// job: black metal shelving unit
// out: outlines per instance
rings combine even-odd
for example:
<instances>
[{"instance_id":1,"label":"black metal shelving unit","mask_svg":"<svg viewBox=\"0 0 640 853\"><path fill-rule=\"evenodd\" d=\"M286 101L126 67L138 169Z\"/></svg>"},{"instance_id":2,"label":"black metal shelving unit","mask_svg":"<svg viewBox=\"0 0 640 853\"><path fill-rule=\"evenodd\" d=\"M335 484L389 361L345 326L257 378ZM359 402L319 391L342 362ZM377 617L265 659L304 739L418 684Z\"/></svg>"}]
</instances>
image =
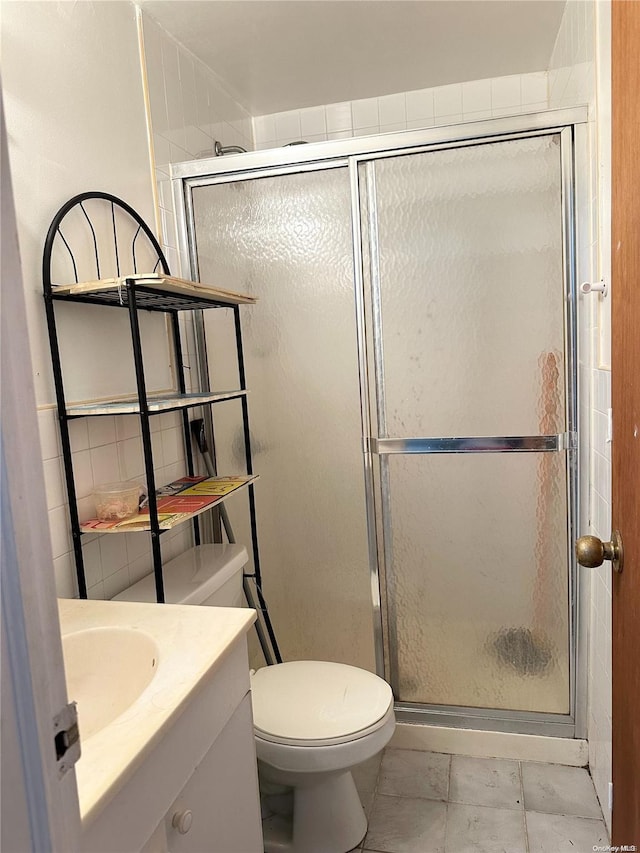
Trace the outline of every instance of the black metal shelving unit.
<instances>
[{"instance_id":1,"label":"black metal shelving unit","mask_svg":"<svg viewBox=\"0 0 640 853\"><path fill-rule=\"evenodd\" d=\"M165 599L160 541L163 531L159 522L150 420L156 415L169 411L181 411L187 475L195 476L188 412L190 408L212 406L224 400L241 399L247 476L254 477L251 448L240 314L240 305L255 303L252 297L172 277L162 249L148 226L135 210L116 196L98 191L83 193L72 198L55 214L46 238L43 257L43 280L45 307L50 344L79 595L86 599L87 591L82 548L83 529L79 519L69 429L69 422L75 418L136 413L139 417L148 494L149 522L157 602L164 603ZM66 400L56 320L56 304L65 302L83 303L126 310L128 314L137 391L136 397L108 403L73 405ZM228 392L187 392L178 312L220 308L231 308L233 312L239 370L239 388ZM162 312L170 316L178 391L165 396L148 396L138 315L140 311ZM253 481L247 485L251 526L254 573L245 577L245 590L250 606L255 606L246 579L253 578L257 592L257 609L265 624L271 648L265 648L264 632L257 630L267 663L280 662L281 658L262 593L257 531L254 486ZM52 264L57 250L73 271L74 283L57 284L52 281ZM195 513L191 520L195 545L200 544L201 534L198 518ZM73 253L74 237L78 238L82 251ZM152 272L138 273L141 264ZM85 269L80 270L80 256L85 260Z\"/></svg>"}]
</instances>

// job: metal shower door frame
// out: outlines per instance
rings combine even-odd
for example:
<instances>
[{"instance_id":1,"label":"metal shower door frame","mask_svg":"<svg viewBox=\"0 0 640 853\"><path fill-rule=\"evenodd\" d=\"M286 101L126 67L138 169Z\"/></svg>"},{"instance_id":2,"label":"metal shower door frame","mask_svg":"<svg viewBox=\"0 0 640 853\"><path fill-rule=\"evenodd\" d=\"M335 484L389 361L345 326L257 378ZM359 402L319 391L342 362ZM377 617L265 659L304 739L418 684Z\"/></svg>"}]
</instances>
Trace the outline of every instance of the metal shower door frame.
<instances>
[{"instance_id":1,"label":"metal shower door frame","mask_svg":"<svg viewBox=\"0 0 640 853\"><path fill-rule=\"evenodd\" d=\"M380 459L393 452L457 452L453 445L398 444L398 440L374 435L372 425L377 422L376 397L379 384L376 365L376 336L371 317L371 294L366 282L362 219L362 169L376 159L557 133L561 139L563 238L564 255L566 432L563 436L522 437L519 449L511 437L482 438L492 451L565 450L567 460L568 510L570 714L564 714L395 703L398 719L409 722L500 731L582 738L586 735L587 643L586 637L588 586L580 581L572 551L581 507L584 525L588 495L578 479L578 410L576 244L576 192L582 208L587 197L586 108L581 107L433 128L266 150L172 165L172 184L183 273L198 281L199 277L192 190L203 186L335 168L348 168L350 182L357 340L360 387L364 478L376 668L383 677L390 658L388 624L380 586L386 583L384 517ZM202 320L196 317L196 339L201 381L208 382L204 372L206 344Z\"/></svg>"},{"instance_id":2,"label":"metal shower door frame","mask_svg":"<svg viewBox=\"0 0 640 853\"><path fill-rule=\"evenodd\" d=\"M548 135L559 136L561 146L561 183L564 305L564 340L565 432L557 435L495 436L448 438L425 437L404 439L388 436L386 418L380 271L378 254L377 205L374 159L361 163L358 190L366 199L367 233L370 265L367 276L363 262L362 283L365 294L370 351L367 355L370 380L370 420L379 427L370 434L369 451L373 458L372 467L378 536L379 573L386 592L386 601L382 601L383 629L377 636L378 655L382 654L385 662L384 671L394 690L394 695L399 696L399 679L397 625L391 545L391 505L388 456L398 454L416 454L562 452L566 453L567 505L568 626L569 690L570 714L554 714L547 712L519 711L396 701L396 715L402 722L427 722L456 727L492 729L572 737L575 731L575 611L575 560L572 548L576 533L578 505L577 463L578 441L577 376L576 347L575 221L573 128L564 127L506 136L482 138L432 147L430 151L489 144Z\"/></svg>"}]
</instances>

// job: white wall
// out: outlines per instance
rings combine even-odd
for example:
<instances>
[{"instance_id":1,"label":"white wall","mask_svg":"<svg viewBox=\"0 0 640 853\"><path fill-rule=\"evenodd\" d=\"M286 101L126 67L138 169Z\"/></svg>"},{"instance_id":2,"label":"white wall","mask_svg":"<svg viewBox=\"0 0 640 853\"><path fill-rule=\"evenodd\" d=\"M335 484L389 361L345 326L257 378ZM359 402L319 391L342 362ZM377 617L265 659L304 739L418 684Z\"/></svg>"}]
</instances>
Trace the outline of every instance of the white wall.
<instances>
[{"instance_id":1,"label":"white wall","mask_svg":"<svg viewBox=\"0 0 640 853\"><path fill-rule=\"evenodd\" d=\"M71 196L89 189L106 189L129 200L147 220L153 216L153 206L148 161L148 150L133 5L127 2L66 4L39 2L19 2L2 5L3 87L27 303L29 332L35 375L37 404L51 404L54 399L50 354L42 298L41 256L47 228L56 210ZM84 323L94 322L88 308L80 316ZM101 324L114 322L111 317L101 319Z\"/></svg>"},{"instance_id":2,"label":"white wall","mask_svg":"<svg viewBox=\"0 0 640 853\"><path fill-rule=\"evenodd\" d=\"M29 339L33 358L47 502L57 590L60 597L77 595L66 492L62 472L50 355L42 295L41 260L45 234L55 212L71 195L91 189L102 189L124 198L153 226L155 213L135 8L130 2L91 2L75 3L17 2L2 5L3 88L26 297ZM73 421L72 436L81 518L94 515L90 494L94 483L139 477L143 472L141 446L135 418ZM87 576L92 598L110 597L151 569L147 535L84 537ZM184 473L180 434L174 413L153 420L159 482L166 482ZM80 318L87 329L114 323L110 363L124 363L129 346L127 330L117 323L126 322L125 313L85 307ZM163 543L169 555L188 545L188 532L180 528ZM85 350L75 352L71 353L89 374ZM156 334L164 336L164 319L154 316ZM73 341L72 329L62 328L66 342Z\"/></svg>"},{"instance_id":3,"label":"white wall","mask_svg":"<svg viewBox=\"0 0 640 853\"><path fill-rule=\"evenodd\" d=\"M544 71L533 73L481 80L372 98L289 111L253 118L256 149L277 147L301 139L314 142L434 126L537 111L547 109L547 73Z\"/></svg>"},{"instance_id":4,"label":"white wall","mask_svg":"<svg viewBox=\"0 0 640 853\"><path fill-rule=\"evenodd\" d=\"M610 280L610 125L611 103L610 80L610 5L608 1L568 2L564 14L549 68L549 102L551 107L587 103L590 109L589 134L591 173L586 209L581 212L587 227L585 251L580 261L592 280ZM611 531L611 446L607 439L607 411L611 406L610 355L610 297L605 298L592 294L581 299L581 378L585 395L585 413L590 422L589 483L589 529L579 533L591 532L603 539L609 540ZM611 776L611 570L608 563L591 573L591 604L589 617L589 690L588 731L590 768L607 823L610 827L610 811L608 805L608 786Z\"/></svg>"}]
</instances>

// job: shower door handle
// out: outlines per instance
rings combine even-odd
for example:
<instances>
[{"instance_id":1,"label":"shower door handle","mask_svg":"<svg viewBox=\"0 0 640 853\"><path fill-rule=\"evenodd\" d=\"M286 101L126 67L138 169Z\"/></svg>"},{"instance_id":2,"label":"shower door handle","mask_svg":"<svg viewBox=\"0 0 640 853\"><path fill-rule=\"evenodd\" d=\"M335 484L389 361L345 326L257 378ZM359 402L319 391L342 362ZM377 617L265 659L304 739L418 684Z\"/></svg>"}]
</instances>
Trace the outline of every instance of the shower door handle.
<instances>
[{"instance_id":1,"label":"shower door handle","mask_svg":"<svg viewBox=\"0 0 640 853\"><path fill-rule=\"evenodd\" d=\"M614 571L621 573L623 569L623 544L621 535L618 530L613 530L610 542L603 542L597 537L589 535L580 537L575 544L576 557L581 566L591 568L598 567L606 560L611 560Z\"/></svg>"}]
</instances>

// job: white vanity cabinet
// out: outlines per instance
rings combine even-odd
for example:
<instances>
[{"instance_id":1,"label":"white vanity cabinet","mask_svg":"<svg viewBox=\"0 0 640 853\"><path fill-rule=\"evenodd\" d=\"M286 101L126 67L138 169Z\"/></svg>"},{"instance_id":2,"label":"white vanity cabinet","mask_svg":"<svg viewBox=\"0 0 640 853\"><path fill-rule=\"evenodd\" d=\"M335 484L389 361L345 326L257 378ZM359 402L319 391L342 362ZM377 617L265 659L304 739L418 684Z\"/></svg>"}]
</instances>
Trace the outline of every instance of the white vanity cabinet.
<instances>
[{"instance_id":1,"label":"white vanity cabinet","mask_svg":"<svg viewBox=\"0 0 640 853\"><path fill-rule=\"evenodd\" d=\"M169 853L253 853L260 853L263 849L250 695L246 695L242 702L167 813L164 824Z\"/></svg>"},{"instance_id":2,"label":"white vanity cabinet","mask_svg":"<svg viewBox=\"0 0 640 853\"><path fill-rule=\"evenodd\" d=\"M108 602L74 602L64 604L74 611L90 610L82 617L88 626L92 618L118 625L123 619L150 634L158 643L158 670L149 686L130 708L83 743L83 754L76 766L82 822L81 853L262 853L263 846L246 634L256 614L246 609ZM76 621L67 632L86 627ZM82 741L82 701L78 707Z\"/></svg>"},{"instance_id":3,"label":"white vanity cabinet","mask_svg":"<svg viewBox=\"0 0 640 853\"><path fill-rule=\"evenodd\" d=\"M247 694L172 805L141 853L255 853L262 853L263 843L261 827L251 705L250 695Z\"/></svg>"}]
</instances>

